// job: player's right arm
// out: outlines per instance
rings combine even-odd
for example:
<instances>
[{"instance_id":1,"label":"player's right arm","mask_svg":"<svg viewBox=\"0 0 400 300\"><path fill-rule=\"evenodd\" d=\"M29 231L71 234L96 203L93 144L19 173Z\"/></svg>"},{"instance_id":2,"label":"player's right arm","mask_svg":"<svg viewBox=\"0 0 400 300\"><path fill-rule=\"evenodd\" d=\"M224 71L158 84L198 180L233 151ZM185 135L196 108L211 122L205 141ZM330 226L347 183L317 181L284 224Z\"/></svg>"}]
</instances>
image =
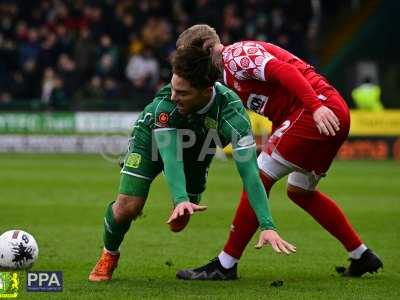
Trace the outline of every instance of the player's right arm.
<instances>
[{"instance_id":1,"label":"player's right arm","mask_svg":"<svg viewBox=\"0 0 400 300\"><path fill-rule=\"evenodd\" d=\"M154 130L154 135L162 159L164 164L164 172L167 182L172 194L174 206L175 208L167 223L169 223L180 216L183 216L187 212L192 215L196 211L203 211L208 207L198 205L190 202L186 189L186 181L184 171L184 167L182 159L177 153L181 153L181 142L176 128L170 128L159 128Z\"/></svg>"},{"instance_id":2,"label":"player's right arm","mask_svg":"<svg viewBox=\"0 0 400 300\"><path fill-rule=\"evenodd\" d=\"M288 63L277 59L273 59L269 62L268 66L264 71L264 78L268 78L277 81L299 99L301 100L306 108L312 112L316 126L320 133L335 136L340 124L338 119L332 110L322 104L308 81L304 77L297 68Z\"/></svg>"},{"instance_id":3,"label":"player's right arm","mask_svg":"<svg viewBox=\"0 0 400 300\"><path fill-rule=\"evenodd\" d=\"M176 127L178 120L176 109L174 104L167 100L161 100L155 107L155 127L153 131L154 138L164 166L164 173L172 196L174 207L178 208L167 222L169 222L176 217L184 214L186 210L191 214L195 211L205 210L206 207L197 205L190 202L186 189L186 178L185 178L183 161L179 154L182 153L182 148L181 141L178 135L178 131Z\"/></svg>"},{"instance_id":4,"label":"player's right arm","mask_svg":"<svg viewBox=\"0 0 400 300\"><path fill-rule=\"evenodd\" d=\"M184 172L184 168L182 159L178 157L179 148L181 148L180 142L178 138L177 129L173 128L166 127L164 128L158 128L153 131L158 150L162 159L164 166L164 171L167 182L172 194L173 201L175 206L184 201L188 201L189 198L186 191L186 181Z\"/></svg>"},{"instance_id":5,"label":"player's right arm","mask_svg":"<svg viewBox=\"0 0 400 300\"><path fill-rule=\"evenodd\" d=\"M335 114L327 107L322 104L313 88L296 67L288 63L277 58L266 50L262 44L258 42L244 42L244 44L238 43L234 48L227 50L232 52L232 55L227 56L229 61L225 61L227 67L237 79L251 79L261 81L279 82L280 85L284 87L293 95L302 102L305 108L312 112L315 123L320 133L327 135L335 135L335 131L339 131L339 121ZM239 60L234 58L235 52L240 53L241 59Z\"/></svg>"}]
</instances>

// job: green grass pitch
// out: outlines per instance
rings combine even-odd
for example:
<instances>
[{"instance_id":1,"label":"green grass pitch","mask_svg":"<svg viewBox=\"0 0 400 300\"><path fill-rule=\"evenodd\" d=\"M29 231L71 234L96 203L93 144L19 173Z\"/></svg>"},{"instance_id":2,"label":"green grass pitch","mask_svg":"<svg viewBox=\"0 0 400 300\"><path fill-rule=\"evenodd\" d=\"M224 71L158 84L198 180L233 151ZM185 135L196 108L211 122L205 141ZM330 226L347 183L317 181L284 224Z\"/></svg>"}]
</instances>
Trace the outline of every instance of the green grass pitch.
<instances>
[{"instance_id":1,"label":"green grass pitch","mask_svg":"<svg viewBox=\"0 0 400 300\"><path fill-rule=\"evenodd\" d=\"M261 250L254 250L255 239L251 242L239 266L240 279L233 282L183 282L175 279L176 269L200 265L212 258L220 251L227 237L229 226L239 199L241 184L232 161L214 161L210 171L207 190L204 195L202 203L208 205L208 211L195 215L185 230L177 234L170 232L165 223L171 210L171 202L164 178L159 177L153 185L143 216L136 221L127 235L122 247L120 263L111 283L90 283L87 279L88 274L98 258L102 245L101 239L103 214L107 203L115 198L119 176L119 168L97 155L61 155L1 154L0 159L0 232L16 228L25 230L33 234L39 243L40 255L34 270L62 270L64 274L64 291L60 293L26 293L24 280L18 299L139 299L147 298L180 299L350 299L400 299L400 164L396 162L340 162L336 161L326 179L321 182L320 188L337 200L365 241L384 261L384 270L375 276L368 275L361 279L344 279L335 274L334 267L338 265L347 265L347 255L341 245L316 224L313 220L286 197L284 180L273 188L270 199L274 218L283 237L297 246L298 251L295 255L285 256L276 254L268 247ZM282 287L272 287L271 283L277 280L283 280Z\"/></svg>"}]
</instances>

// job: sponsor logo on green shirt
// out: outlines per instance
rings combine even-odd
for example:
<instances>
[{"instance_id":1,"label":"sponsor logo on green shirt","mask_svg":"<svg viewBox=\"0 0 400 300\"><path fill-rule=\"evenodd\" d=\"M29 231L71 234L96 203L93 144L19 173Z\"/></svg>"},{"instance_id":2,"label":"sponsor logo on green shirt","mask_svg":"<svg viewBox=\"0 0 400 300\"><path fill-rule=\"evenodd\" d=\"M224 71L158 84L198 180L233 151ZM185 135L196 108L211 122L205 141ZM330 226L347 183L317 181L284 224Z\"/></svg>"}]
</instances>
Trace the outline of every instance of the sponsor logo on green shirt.
<instances>
[{"instance_id":1,"label":"sponsor logo on green shirt","mask_svg":"<svg viewBox=\"0 0 400 300\"><path fill-rule=\"evenodd\" d=\"M125 164L128 167L134 168L138 168L140 164L141 160L141 155L137 153L131 153L127 158Z\"/></svg>"}]
</instances>

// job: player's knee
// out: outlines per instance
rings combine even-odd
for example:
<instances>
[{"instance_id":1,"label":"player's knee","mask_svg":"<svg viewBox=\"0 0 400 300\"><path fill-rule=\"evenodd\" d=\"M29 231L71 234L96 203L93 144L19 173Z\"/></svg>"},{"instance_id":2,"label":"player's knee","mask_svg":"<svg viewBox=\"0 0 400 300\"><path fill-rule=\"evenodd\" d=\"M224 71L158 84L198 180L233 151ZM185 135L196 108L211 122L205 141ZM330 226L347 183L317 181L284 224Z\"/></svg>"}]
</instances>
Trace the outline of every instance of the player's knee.
<instances>
[{"instance_id":1,"label":"player's knee","mask_svg":"<svg viewBox=\"0 0 400 300\"><path fill-rule=\"evenodd\" d=\"M127 195L119 194L117 200L114 204L113 208L114 216L117 221L126 221L130 220L135 219L140 215L145 201L142 197L131 196Z\"/></svg>"},{"instance_id":2,"label":"player's knee","mask_svg":"<svg viewBox=\"0 0 400 300\"><path fill-rule=\"evenodd\" d=\"M289 198L293 201L297 203L297 201L305 201L311 197L314 193L317 185L321 177L321 176L317 175L313 172L309 172L305 173L296 171L290 174L288 178L287 193Z\"/></svg>"},{"instance_id":3,"label":"player's knee","mask_svg":"<svg viewBox=\"0 0 400 300\"><path fill-rule=\"evenodd\" d=\"M314 191L307 190L303 189L303 188L288 184L287 189L287 195L291 200L296 202L299 198L303 198L302 199L310 197L313 195Z\"/></svg>"}]
</instances>

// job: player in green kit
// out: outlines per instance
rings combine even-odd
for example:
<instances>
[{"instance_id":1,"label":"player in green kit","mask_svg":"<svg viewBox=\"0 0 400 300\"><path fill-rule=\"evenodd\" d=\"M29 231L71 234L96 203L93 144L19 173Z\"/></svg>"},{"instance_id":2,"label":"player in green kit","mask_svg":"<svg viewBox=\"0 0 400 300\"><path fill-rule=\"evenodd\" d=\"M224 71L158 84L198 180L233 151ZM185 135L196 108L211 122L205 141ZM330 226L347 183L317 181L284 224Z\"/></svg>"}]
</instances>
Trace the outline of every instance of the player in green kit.
<instances>
[{"instance_id":1,"label":"player in green kit","mask_svg":"<svg viewBox=\"0 0 400 300\"><path fill-rule=\"evenodd\" d=\"M295 247L282 239L276 231L268 205L267 195L259 177L254 140L251 131L251 126L244 107L236 94L221 84L215 82L219 73L213 66L208 52L195 46L177 50L172 62L173 72L171 82L159 91L152 102L144 110L136 121L122 169L119 191L116 201L109 204L104 220L104 247L101 256L89 276L89 281L106 281L111 279L119 258L119 248L127 231L144 206L152 181L163 170L173 198L174 209L168 221L172 231L180 231L185 227L191 214L207 208L198 204L206 183L207 171L216 150L216 145L225 146L231 142L234 150L234 159L245 189L248 193L251 205L257 216L261 230L258 249L269 242L275 251L287 253L295 252ZM215 273L216 279L233 279L231 274L227 274L221 265L221 270Z\"/></svg>"}]
</instances>

